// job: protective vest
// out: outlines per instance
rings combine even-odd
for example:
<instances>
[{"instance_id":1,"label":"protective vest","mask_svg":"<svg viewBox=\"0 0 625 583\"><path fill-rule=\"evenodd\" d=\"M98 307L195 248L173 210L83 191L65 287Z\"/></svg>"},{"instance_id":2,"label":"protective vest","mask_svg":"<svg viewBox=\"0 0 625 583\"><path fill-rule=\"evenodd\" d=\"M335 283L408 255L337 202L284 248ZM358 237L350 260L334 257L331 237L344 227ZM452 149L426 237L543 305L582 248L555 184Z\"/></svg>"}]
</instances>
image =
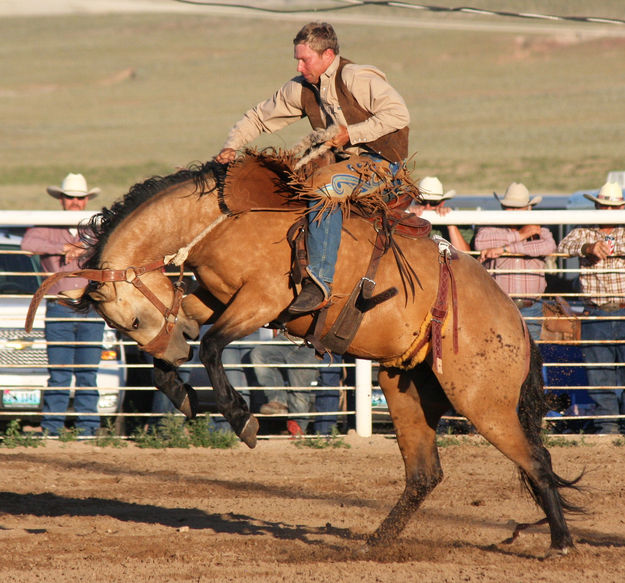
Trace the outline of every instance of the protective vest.
<instances>
[{"instance_id":1,"label":"protective vest","mask_svg":"<svg viewBox=\"0 0 625 583\"><path fill-rule=\"evenodd\" d=\"M378 155L391 162L400 162L408 156L409 129L407 126L383 136L374 141L356 144L360 147L365 147ZM372 114L362 107L348 90L342 78L342 71L344 66L352 62L341 57L335 78L335 85L339 103L348 125L357 124L370 118ZM303 81L302 86L302 108L309 120L314 130L325 129L326 125L322 116L318 92L310 83Z\"/></svg>"}]
</instances>

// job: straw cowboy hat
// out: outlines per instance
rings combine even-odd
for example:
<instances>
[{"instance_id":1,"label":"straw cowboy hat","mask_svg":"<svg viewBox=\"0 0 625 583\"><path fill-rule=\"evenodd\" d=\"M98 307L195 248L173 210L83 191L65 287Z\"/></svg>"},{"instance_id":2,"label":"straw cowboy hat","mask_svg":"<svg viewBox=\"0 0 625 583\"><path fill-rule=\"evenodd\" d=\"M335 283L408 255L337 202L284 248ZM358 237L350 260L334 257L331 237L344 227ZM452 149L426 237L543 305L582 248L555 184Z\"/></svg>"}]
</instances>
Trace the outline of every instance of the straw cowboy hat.
<instances>
[{"instance_id":1,"label":"straw cowboy hat","mask_svg":"<svg viewBox=\"0 0 625 583\"><path fill-rule=\"evenodd\" d=\"M456 190L451 190L444 194L442 182L436 177L431 177L427 176L420 180L418 184L418 189L424 201L440 201L452 198L456 195Z\"/></svg>"},{"instance_id":2,"label":"straw cowboy hat","mask_svg":"<svg viewBox=\"0 0 625 583\"><path fill-rule=\"evenodd\" d=\"M537 196L530 200L530 194L527 188L521 183L514 182L508 186L502 199L495 192L493 193L495 197L503 207L522 208L528 206L532 206L538 203L542 200L542 196Z\"/></svg>"},{"instance_id":3,"label":"straw cowboy hat","mask_svg":"<svg viewBox=\"0 0 625 583\"><path fill-rule=\"evenodd\" d=\"M596 197L590 194L583 194L584 197L592 201L601 205L618 206L625 204L625 201L623 197L623 193L618 183L610 183L608 182L602 186L597 196Z\"/></svg>"},{"instance_id":4,"label":"straw cowboy hat","mask_svg":"<svg viewBox=\"0 0 625 583\"><path fill-rule=\"evenodd\" d=\"M100 188L95 188L88 190L86 179L84 178L82 174L75 174L69 173L64 179L60 188L55 186L51 186L47 187L48 194L53 197L59 199L64 195L81 198L86 197L90 199L96 196L100 193Z\"/></svg>"}]
</instances>

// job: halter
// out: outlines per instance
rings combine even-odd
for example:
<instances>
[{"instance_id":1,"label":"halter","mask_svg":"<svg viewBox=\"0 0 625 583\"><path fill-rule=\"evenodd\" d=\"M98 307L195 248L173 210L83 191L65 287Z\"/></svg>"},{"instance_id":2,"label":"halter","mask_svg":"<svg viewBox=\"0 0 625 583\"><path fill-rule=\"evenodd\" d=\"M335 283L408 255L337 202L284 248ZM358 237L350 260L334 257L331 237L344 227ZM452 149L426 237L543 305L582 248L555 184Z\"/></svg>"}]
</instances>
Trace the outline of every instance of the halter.
<instances>
[{"instance_id":1,"label":"halter","mask_svg":"<svg viewBox=\"0 0 625 583\"><path fill-rule=\"evenodd\" d=\"M160 330L152 340L146 344L138 346L142 350L152 353L165 350L168 346L181 304L184 292L183 275L184 264L180 264L180 272L177 281L172 283L174 294L171 307L167 308L163 303L143 282L140 277L149 272L161 269L168 264L163 260L159 260L139 267L130 266L124 269L85 269L67 273L62 272L56 273L46 279L34 295L31 301L26 319L25 328L27 332L31 331L37 308L46 292L52 285L61 279L78 277L102 283L115 282L124 282L129 283L139 290L164 317L164 323Z\"/></svg>"}]
</instances>

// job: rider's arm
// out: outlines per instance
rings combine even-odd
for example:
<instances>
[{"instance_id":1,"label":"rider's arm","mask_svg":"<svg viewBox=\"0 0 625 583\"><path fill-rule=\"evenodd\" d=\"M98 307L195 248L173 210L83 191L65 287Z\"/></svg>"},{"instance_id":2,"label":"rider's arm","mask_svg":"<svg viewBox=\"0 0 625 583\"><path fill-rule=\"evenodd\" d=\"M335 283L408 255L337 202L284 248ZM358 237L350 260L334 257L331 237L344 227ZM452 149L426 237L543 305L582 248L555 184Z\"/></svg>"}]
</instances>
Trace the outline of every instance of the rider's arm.
<instances>
[{"instance_id":1,"label":"rider's arm","mask_svg":"<svg viewBox=\"0 0 625 583\"><path fill-rule=\"evenodd\" d=\"M345 66L343 70L343 80L355 99L361 106L372 114L370 118L360 123L349 125L348 130L351 144L365 143L373 141L396 130L401 129L409 125L410 121L410 115L405 102L399 93L390 85L381 71L372 66L351 64Z\"/></svg>"}]
</instances>

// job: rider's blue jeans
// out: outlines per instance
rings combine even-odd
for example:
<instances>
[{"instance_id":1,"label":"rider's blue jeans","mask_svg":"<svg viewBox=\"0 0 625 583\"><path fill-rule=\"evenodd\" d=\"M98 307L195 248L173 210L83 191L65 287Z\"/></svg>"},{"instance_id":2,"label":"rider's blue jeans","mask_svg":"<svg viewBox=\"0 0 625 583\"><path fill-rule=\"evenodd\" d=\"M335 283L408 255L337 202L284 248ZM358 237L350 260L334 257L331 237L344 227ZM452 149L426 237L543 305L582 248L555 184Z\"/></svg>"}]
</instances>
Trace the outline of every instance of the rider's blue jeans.
<instances>
[{"instance_id":1,"label":"rider's blue jeans","mask_svg":"<svg viewBox=\"0 0 625 583\"><path fill-rule=\"evenodd\" d=\"M309 231L307 241L308 245L309 263L308 272L312 279L329 294L329 289L334 279L335 267L341 240L342 224L343 219L341 210L338 206L335 210L324 212L318 220L319 212L310 212L309 217ZM348 196L359 183L357 170L351 175L342 164L340 172L332 177L332 184L323 184L316 190L326 197L329 190L340 196ZM362 192L380 187L380 181L373 177L370 181L360 185ZM399 163L393 163L389 165L392 176L396 174L401 166ZM383 162L382 158L371 156L366 157L375 162ZM325 167L324 174L331 167ZM311 200L310 207L315 206Z\"/></svg>"},{"instance_id":2,"label":"rider's blue jeans","mask_svg":"<svg viewBox=\"0 0 625 583\"><path fill-rule=\"evenodd\" d=\"M86 322L79 320L87 318L99 318L93 310L86 314L81 314L57 302L48 302L46 312L45 335L47 343L61 342L63 344L48 344L47 349L49 370L48 389L44 390L42 428L52 435L58 435L65 422L65 415L46 415L46 413L65 413L68 407L70 394L68 389L71 385L74 376L76 387L94 387L94 390L75 390L74 409L76 413L96 413L99 396L97 388L97 371L101 358L104 323L101 319ZM81 435L93 435L100 426L99 416L78 415L75 419L75 427L79 430ZM94 343L90 345L76 345L75 343ZM49 321L56 318L63 321Z\"/></svg>"}]
</instances>

